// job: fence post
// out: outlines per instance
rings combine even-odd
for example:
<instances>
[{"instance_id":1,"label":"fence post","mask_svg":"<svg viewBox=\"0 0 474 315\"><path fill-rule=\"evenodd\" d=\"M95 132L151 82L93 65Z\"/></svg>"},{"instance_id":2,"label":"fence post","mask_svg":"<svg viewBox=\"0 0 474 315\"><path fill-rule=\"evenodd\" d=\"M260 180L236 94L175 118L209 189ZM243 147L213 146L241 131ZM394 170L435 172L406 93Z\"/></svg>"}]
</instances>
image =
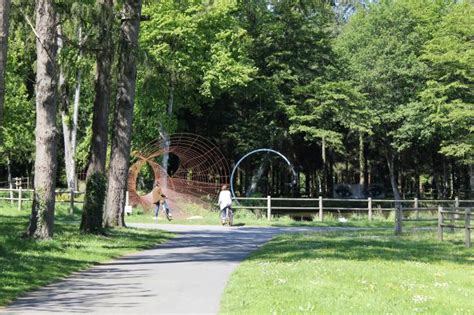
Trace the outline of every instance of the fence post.
<instances>
[{"instance_id":1,"label":"fence post","mask_svg":"<svg viewBox=\"0 0 474 315\"><path fill-rule=\"evenodd\" d=\"M372 219L372 198L370 197L368 197L368 220L371 221Z\"/></svg>"},{"instance_id":2,"label":"fence post","mask_svg":"<svg viewBox=\"0 0 474 315\"><path fill-rule=\"evenodd\" d=\"M454 202L455 211L457 211L460 205L459 198L460 197L456 196ZM454 219L458 220L460 217L460 215L458 214L454 214ZM453 220L452 224L454 224L454 222L455 220ZM453 230L454 232L454 229Z\"/></svg>"},{"instance_id":3,"label":"fence post","mask_svg":"<svg viewBox=\"0 0 474 315\"><path fill-rule=\"evenodd\" d=\"M267 197L267 218L270 222L271 218L271 197L269 194Z\"/></svg>"},{"instance_id":4,"label":"fence post","mask_svg":"<svg viewBox=\"0 0 474 315\"><path fill-rule=\"evenodd\" d=\"M443 241L443 213L442 215L443 208L440 206L438 206L438 224L437 233L438 239L439 241Z\"/></svg>"},{"instance_id":5,"label":"fence post","mask_svg":"<svg viewBox=\"0 0 474 315\"><path fill-rule=\"evenodd\" d=\"M402 231L402 218L403 220L402 205L400 204L396 204L395 209L396 213L395 214L395 234L397 235L401 235Z\"/></svg>"},{"instance_id":6,"label":"fence post","mask_svg":"<svg viewBox=\"0 0 474 315\"><path fill-rule=\"evenodd\" d=\"M22 204L22 186L20 185L18 189L18 210L21 210Z\"/></svg>"},{"instance_id":7,"label":"fence post","mask_svg":"<svg viewBox=\"0 0 474 315\"><path fill-rule=\"evenodd\" d=\"M471 208L466 208L465 211L465 246L468 248L472 247L471 246L471 233L470 228L471 212Z\"/></svg>"},{"instance_id":8,"label":"fence post","mask_svg":"<svg viewBox=\"0 0 474 315\"><path fill-rule=\"evenodd\" d=\"M319 219L322 223L323 219L323 197L321 196L319 196Z\"/></svg>"},{"instance_id":9,"label":"fence post","mask_svg":"<svg viewBox=\"0 0 474 315\"><path fill-rule=\"evenodd\" d=\"M419 201L417 197L414 198L414 203L415 213L416 219L419 219Z\"/></svg>"}]
</instances>

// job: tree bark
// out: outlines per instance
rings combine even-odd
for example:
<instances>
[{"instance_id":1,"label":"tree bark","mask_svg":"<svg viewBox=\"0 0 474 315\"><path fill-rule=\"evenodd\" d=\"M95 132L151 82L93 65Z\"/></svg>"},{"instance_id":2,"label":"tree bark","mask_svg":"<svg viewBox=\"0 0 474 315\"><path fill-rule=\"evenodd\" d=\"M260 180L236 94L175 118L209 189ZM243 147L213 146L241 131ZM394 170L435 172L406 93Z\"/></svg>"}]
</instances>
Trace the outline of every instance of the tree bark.
<instances>
[{"instance_id":1,"label":"tree bark","mask_svg":"<svg viewBox=\"0 0 474 315\"><path fill-rule=\"evenodd\" d=\"M326 196L328 196L327 191L328 193L328 175L329 171L328 168L327 163L326 146L325 139L323 136L322 141L322 150L321 155L322 153L323 169L323 177L322 184L324 185L322 188L322 194Z\"/></svg>"},{"instance_id":2,"label":"tree bark","mask_svg":"<svg viewBox=\"0 0 474 315\"><path fill-rule=\"evenodd\" d=\"M70 108L68 87L62 66L59 69L59 91L60 95L59 99L63 133L64 140L65 166L68 188L71 195L71 202L70 212L73 213L74 203L74 199L73 195L76 188L76 182L75 178L76 170L75 156L76 152L78 116L81 84L81 70L77 70L76 83L73 106L72 121L70 118ZM61 25L57 25L58 39L58 55L63 47ZM79 45L82 45L81 27L78 28L78 37ZM82 51L79 51L80 55L82 55Z\"/></svg>"},{"instance_id":3,"label":"tree bark","mask_svg":"<svg viewBox=\"0 0 474 315\"><path fill-rule=\"evenodd\" d=\"M53 237L57 159L57 153L56 140L57 136L56 121L57 99L57 65L56 21L56 15L52 0L37 0L35 9L36 19L36 24L35 28L37 36L36 45L37 54L36 95L36 145L34 191L32 214L27 232L27 236L40 239L47 239Z\"/></svg>"},{"instance_id":4,"label":"tree bark","mask_svg":"<svg viewBox=\"0 0 474 315\"><path fill-rule=\"evenodd\" d=\"M7 59L8 43L9 24L10 6L10 0L0 0L0 126L4 125L3 124L5 91L5 80ZM0 136L0 144L3 142Z\"/></svg>"},{"instance_id":5,"label":"tree bark","mask_svg":"<svg viewBox=\"0 0 474 315\"><path fill-rule=\"evenodd\" d=\"M366 179L365 174L366 176L366 172L365 165L366 167L365 161L364 142L364 138L362 133L359 133L359 183L363 188L365 192L366 190Z\"/></svg>"},{"instance_id":6,"label":"tree bark","mask_svg":"<svg viewBox=\"0 0 474 315\"><path fill-rule=\"evenodd\" d=\"M395 234L400 236L401 232L401 223L403 214L400 200L401 200L400 193L398 189L394 166L394 162L395 158L394 154L389 148L386 153L386 158L389 170L390 180L395 201L396 215Z\"/></svg>"},{"instance_id":7,"label":"tree bark","mask_svg":"<svg viewBox=\"0 0 474 315\"><path fill-rule=\"evenodd\" d=\"M11 169L11 162L9 157L7 155L7 169L8 183L10 191L10 201L12 208L13 206L13 185Z\"/></svg>"},{"instance_id":8,"label":"tree bark","mask_svg":"<svg viewBox=\"0 0 474 315\"><path fill-rule=\"evenodd\" d=\"M101 46L96 55L96 60L95 97L94 102L92 132L92 138L90 152L90 159L87 171L87 180L92 174L99 173L105 173L106 164L108 131L108 125L109 107L111 95L111 72L113 57L113 42L111 33L113 22L113 0L98 0L97 2L101 9L101 15L99 42Z\"/></svg>"},{"instance_id":9,"label":"tree bark","mask_svg":"<svg viewBox=\"0 0 474 315\"><path fill-rule=\"evenodd\" d=\"M469 197L470 199L474 199L474 165L472 164L470 164L469 167L469 185L470 183Z\"/></svg>"},{"instance_id":10,"label":"tree bark","mask_svg":"<svg viewBox=\"0 0 474 315\"><path fill-rule=\"evenodd\" d=\"M112 140L111 159L108 176L108 183L105 213L105 225L109 227L125 226L123 211L125 204L125 196L129 165L131 136L136 80L136 61L140 18L142 1L140 0L126 0L124 4L124 8L122 13L119 61L119 72L118 87L114 121L114 132Z\"/></svg>"}]
</instances>

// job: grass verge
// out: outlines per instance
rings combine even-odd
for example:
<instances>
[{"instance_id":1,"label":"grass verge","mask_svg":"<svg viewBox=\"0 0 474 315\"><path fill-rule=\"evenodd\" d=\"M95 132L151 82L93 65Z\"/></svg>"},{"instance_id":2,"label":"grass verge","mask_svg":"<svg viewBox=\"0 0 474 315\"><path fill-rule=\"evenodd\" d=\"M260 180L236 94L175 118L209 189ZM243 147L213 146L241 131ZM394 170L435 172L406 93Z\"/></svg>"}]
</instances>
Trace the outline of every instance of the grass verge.
<instances>
[{"instance_id":1,"label":"grass verge","mask_svg":"<svg viewBox=\"0 0 474 315\"><path fill-rule=\"evenodd\" d=\"M79 234L79 226L77 222L80 218L79 214L73 215L67 215L67 207L57 209L54 239L46 241L37 241L20 238L21 234L26 230L29 214L26 210L20 211L4 206L0 210L0 306L5 306L20 294L45 285L79 270L83 270L95 264L109 260L116 257L143 249L150 248L170 238L171 234L156 230L120 229L108 230L106 236L88 235Z\"/></svg>"},{"instance_id":2,"label":"grass verge","mask_svg":"<svg viewBox=\"0 0 474 315\"><path fill-rule=\"evenodd\" d=\"M277 226L281 227L300 226L311 226L324 227L328 226L345 227L390 228L394 228L394 212L386 216L375 214L370 222L367 215L358 214L346 215L342 223L336 215L326 214L322 223L315 217L312 221L296 220L287 215L285 216L274 217L269 221L262 213L255 213L246 209L239 209L234 212L234 225L239 226ZM158 221L154 219L152 211L148 211L141 209L125 217L126 223L147 223L170 224L201 225L220 225L219 215L219 211L212 211L191 205L186 205L186 214L179 217L175 217L172 221L168 221L160 210ZM404 228L425 227L436 227L436 222L404 222Z\"/></svg>"},{"instance_id":3,"label":"grass verge","mask_svg":"<svg viewBox=\"0 0 474 315\"><path fill-rule=\"evenodd\" d=\"M464 248L462 233L447 234L447 242L436 242L434 233L429 231L420 231L397 238L389 231L365 231L363 232L340 232L336 233L284 235L276 238L264 246L241 264L233 274L224 292L220 313L225 314L290 314L301 313L324 314L407 314L419 313L432 314L474 314L474 250Z\"/></svg>"}]
</instances>

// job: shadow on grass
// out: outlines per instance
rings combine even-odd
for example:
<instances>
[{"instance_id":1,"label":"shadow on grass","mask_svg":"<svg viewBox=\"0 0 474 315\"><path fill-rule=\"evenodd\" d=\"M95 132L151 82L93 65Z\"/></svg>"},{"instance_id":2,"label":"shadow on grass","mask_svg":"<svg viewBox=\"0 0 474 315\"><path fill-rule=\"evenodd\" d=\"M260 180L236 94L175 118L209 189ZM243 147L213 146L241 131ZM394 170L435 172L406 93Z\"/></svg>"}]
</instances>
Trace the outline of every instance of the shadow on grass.
<instances>
[{"instance_id":1,"label":"shadow on grass","mask_svg":"<svg viewBox=\"0 0 474 315\"><path fill-rule=\"evenodd\" d=\"M368 232L355 235L349 232L313 235L287 235L278 237L265 246L260 252L249 259L284 262L289 262L301 260L334 259L367 261L372 260L384 260L397 262L408 261L414 261L426 263L441 262L453 262L459 264L474 264L474 258L472 249L465 249L461 240L455 243L447 242L442 243L428 237L402 238L397 238L387 232ZM427 232L417 232L423 234Z\"/></svg>"},{"instance_id":2,"label":"shadow on grass","mask_svg":"<svg viewBox=\"0 0 474 315\"><path fill-rule=\"evenodd\" d=\"M79 234L78 224L62 224L60 219L55 225L54 240L40 241L21 238L22 233L27 230L28 214L14 214L12 215L0 215L0 268L1 272L0 283L0 306L5 305L20 294L66 276L75 271L83 270L98 262L105 261L129 252L153 247L170 237L165 233L156 231L150 232L145 232L134 229L121 229L107 231L107 236L85 235Z\"/></svg>"}]
</instances>

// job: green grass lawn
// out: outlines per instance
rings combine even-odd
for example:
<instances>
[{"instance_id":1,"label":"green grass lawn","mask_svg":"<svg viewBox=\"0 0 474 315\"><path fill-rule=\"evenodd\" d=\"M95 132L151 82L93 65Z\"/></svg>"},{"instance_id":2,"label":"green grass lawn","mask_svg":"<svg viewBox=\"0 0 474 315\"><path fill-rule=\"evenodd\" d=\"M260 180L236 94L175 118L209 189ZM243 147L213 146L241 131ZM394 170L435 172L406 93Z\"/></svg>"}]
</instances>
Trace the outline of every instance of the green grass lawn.
<instances>
[{"instance_id":1,"label":"green grass lawn","mask_svg":"<svg viewBox=\"0 0 474 315\"><path fill-rule=\"evenodd\" d=\"M26 230L29 214L28 210L19 211L4 205L0 210L0 306L5 305L22 293L47 284L70 274L75 271L82 270L100 262L106 261L116 257L143 249L152 247L170 238L171 234L156 230L120 229L107 231L107 236L81 235L78 230L79 214L68 215L65 206L58 206L56 219L54 239L47 241L36 241L20 238L21 234Z\"/></svg>"},{"instance_id":2,"label":"green grass lawn","mask_svg":"<svg viewBox=\"0 0 474 315\"><path fill-rule=\"evenodd\" d=\"M406 233L400 238L394 237L392 231L365 231L316 234L284 235L276 238L252 255L238 267L231 277L222 299L220 313L225 314L293 314L300 313L323 314L474 314L474 249L464 249L463 233L445 234L446 242L436 242L434 231L418 231L412 234Z\"/></svg>"},{"instance_id":3,"label":"green grass lawn","mask_svg":"<svg viewBox=\"0 0 474 315\"><path fill-rule=\"evenodd\" d=\"M234 212L234 225L239 226L321 226L356 227L385 228L394 228L394 213L391 214L386 217L381 215L374 215L372 220L369 222L367 215L358 214L346 215L347 222L339 222L338 218L334 215L326 214L322 223L315 217L313 221L295 220L287 216L273 217L270 221L262 214L257 214L245 209L239 209ZM133 215L128 215L125 219L127 223L144 223L167 224L204 225L219 225L220 223L218 211L212 211L201 208L197 206L189 205L186 208L186 214L180 218L176 217L171 221L167 220L161 211L158 220L154 220L152 210L145 211L144 209L134 210ZM436 222L407 222L403 224L405 228L419 227L436 226Z\"/></svg>"}]
</instances>

